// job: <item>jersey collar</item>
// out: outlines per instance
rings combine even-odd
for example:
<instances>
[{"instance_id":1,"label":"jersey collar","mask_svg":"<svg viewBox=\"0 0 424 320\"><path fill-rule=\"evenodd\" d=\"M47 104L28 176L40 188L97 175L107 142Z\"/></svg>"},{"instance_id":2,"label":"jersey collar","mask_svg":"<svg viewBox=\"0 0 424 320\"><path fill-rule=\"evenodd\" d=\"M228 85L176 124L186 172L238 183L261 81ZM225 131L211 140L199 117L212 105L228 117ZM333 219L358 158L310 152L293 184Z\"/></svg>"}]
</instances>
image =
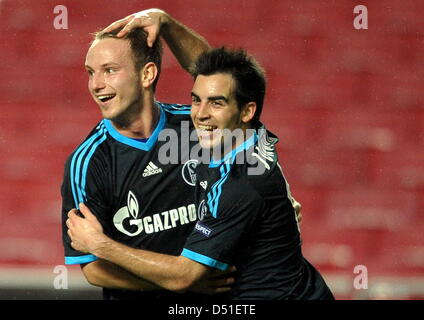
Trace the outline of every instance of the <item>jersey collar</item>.
<instances>
[{"instance_id":1,"label":"jersey collar","mask_svg":"<svg viewBox=\"0 0 424 320\"><path fill-rule=\"evenodd\" d=\"M135 140L131 138L125 136L121 134L115 129L110 120L106 119L103 119L103 122L109 134L116 140L122 143L141 150L148 151L153 147L157 140L160 132L165 127L166 121L166 116L163 108L159 107L160 111L160 118L156 127L151 136L144 142Z\"/></svg>"},{"instance_id":2,"label":"jersey collar","mask_svg":"<svg viewBox=\"0 0 424 320\"><path fill-rule=\"evenodd\" d=\"M219 166L223 163L232 163L234 160L237 154L245 150L247 150L257 142L258 138L257 134L255 132L250 138L246 140L240 145L236 148L226 154L223 158L219 160L215 160L211 159L211 161L209 165L209 168L214 168Z\"/></svg>"}]
</instances>

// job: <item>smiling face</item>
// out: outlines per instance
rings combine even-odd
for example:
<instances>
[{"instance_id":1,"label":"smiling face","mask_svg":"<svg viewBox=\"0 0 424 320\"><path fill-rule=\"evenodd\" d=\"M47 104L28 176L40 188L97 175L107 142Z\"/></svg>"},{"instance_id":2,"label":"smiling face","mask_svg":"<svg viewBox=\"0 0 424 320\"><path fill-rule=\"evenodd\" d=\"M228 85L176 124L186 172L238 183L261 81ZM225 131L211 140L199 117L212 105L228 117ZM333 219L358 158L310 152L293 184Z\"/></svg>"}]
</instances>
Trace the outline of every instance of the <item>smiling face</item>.
<instances>
[{"instance_id":1,"label":"smiling face","mask_svg":"<svg viewBox=\"0 0 424 320\"><path fill-rule=\"evenodd\" d=\"M236 84L231 74L223 73L208 75L209 76L198 75L193 86L192 93L192 100L191 117L198 134L200 145L204 148L216 149L223 143L224 137L224 132L234 132L235 129L243 129L247 128L250 120L252 119L255 109L245 105L240 111L234 93Z\"/></svg>"},{"instance_id":2,"label":"smiling face","mask_svg":"<svg viewBox=\"0 0 424 320\"><path fill-rule=\"evenodd\" d=\"M135 67L134 60L128 40L115 39L113 38L106 38L101 40L95 40L89 49L86 56L85 65L89 75L88 87L93 98L100 107L103 117L107 119L114 120L124 119L133 112L141 108L142 102L142 87L140 81L140 77Z\"/></svg>"}]
</instances>

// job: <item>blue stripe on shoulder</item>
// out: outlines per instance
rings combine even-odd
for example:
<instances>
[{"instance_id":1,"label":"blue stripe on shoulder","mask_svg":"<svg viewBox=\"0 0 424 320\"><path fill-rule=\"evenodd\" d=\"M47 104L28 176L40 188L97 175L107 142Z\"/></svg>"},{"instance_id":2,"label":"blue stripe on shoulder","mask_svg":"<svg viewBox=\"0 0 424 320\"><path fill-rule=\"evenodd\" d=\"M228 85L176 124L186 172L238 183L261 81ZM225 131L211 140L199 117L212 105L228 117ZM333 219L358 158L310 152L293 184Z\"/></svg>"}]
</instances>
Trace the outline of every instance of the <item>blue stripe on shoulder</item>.
<instances>
[{"instance_id":1,"label":"blue stripe on shoulder","mask_svg":"<svg viewBox=\"0 0 424 320\"><path fill-rule=\"evenodd\" d=\"M70 172L71 188L76 208L79 208L79 203L85 202L86 196L85 188L87 171L90 160L96 149L102 142L106 140L106 132L104 124L98 125L98 131L85 141L75 152L72 158L70 168Z\"/></svg>"},{"instance_id":2,"label":"blue stripe on shoulder","mask_svg":"<svg viewBox=\"0 0 424 320\"><path fill-rule=\"evenodd\" d=\"M166 110L165 108L165 111L172 114L176 114L179 115L177 114L190 115L191 113L191 111L190 110L186 111L182 111L178 110L179 111Z\"/></svg>"},{"instance_id":3,"label":"blue stripe on shoulder","mask_svg":"<svg viewBox=\"0 0 424 320\"><path fill-rule=\"evenodd\" d=\"M207 195L208 200L207 203L211 212L212 216L217 219L219 200L222 192L222 186L227 179L228 178L231 167L230 163L225 163L221 166L220 170L221 176L219 180L215 182L211 189L211 191Z\"/></svg>"},{"instance_id":4,"label":"blue stripe on shoulder","mask_svg":"<svg viewBox=\"0 0 424 320\"><path fill-rule=\"evenodd\" d=\"M201 254L195 252L184 248L181 254L181 256L183 256L191 260L193 260L208 266L219 269L219 270L224 271L230 266L227 264L214 259Z\"/></svg>"},{"instance_id":5,"label":"blue stripe on shoulder","mask_svg":"<svg viewBox=\"0 0 424 320\"><path fill-rule=\"evenodd\" d=\"M95 256L91 254L87 255L79 256L72 256L74 257L69 256L65 256L65 264L69 265L74 264L79 264L92 262L97 260L99 259Z\"/></svg>"},{"instance_id":6,"label":"blue stripe on shoulder","mask_svg":"<svg viewBox=\"0 0 424 320\"><path fill-rule=\"evenodd\" d=\"M190 114L191 110L191 106L190 105L174 104L169 104L158 102L156 103L167 112L173 114L182 114L186 115Z\"/></svg>"}]
</instances>

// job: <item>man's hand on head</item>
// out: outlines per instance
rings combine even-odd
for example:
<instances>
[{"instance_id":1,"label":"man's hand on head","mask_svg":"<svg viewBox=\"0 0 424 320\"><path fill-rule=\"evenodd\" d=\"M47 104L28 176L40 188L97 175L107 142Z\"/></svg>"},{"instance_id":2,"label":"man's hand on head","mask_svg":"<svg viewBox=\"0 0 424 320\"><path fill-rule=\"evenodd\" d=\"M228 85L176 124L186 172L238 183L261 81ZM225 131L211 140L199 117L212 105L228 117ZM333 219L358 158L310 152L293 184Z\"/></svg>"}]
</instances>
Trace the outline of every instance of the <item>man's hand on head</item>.
<instances>
[{"instance_id":1,"label":"man's hand on head","mask_svg":"<svg viewBox=\"0 0 424 320\"><path fill-rule=\"evenodd\" d=\"M117 37L123 37L127 35L131 30L138 28L142 28L148 33L147 40L147 45L151 48L159 35L162 26L167 23L169 18L168 14L164 11L160 9L153 8L134 13L122 19L116 21L111 24L102 31L107 32L112 32L117 30L121 30L117 33Z\"/></svg>"}]
</instances>

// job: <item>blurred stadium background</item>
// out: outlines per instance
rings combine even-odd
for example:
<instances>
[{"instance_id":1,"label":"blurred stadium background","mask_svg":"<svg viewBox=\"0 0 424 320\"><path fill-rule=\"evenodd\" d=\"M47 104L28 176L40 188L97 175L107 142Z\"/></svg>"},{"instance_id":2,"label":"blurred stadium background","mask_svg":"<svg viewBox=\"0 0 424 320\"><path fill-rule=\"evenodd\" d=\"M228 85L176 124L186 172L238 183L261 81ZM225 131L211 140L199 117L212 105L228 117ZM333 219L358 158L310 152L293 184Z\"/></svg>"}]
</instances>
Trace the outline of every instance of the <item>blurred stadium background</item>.
<instances>
[{"instance_id":1,"label":"blurred stadium background","mask_svg":"<svg viewBox=\"0 0 424 320\"><path fill-rule=\"evenodd\" d=\"M304 219L302 226L304 255L318 267L339 299L424 299L424 164L423 160L424 124L424 0L353 1L343 0L266 0L176 0L172 1L70 0L0 0L0 71L2 76L0 87L0 299L99 299L101 291L86 284L78 267L69 267L68 290L54 290L55 266L64 264L61 240L60 191L64 162L67 156L100 118L100 113L89 96L83 63L91 32L131 13L152 7L162 8L204 36L215 46L224 44L247 48L265 67L269 82L263 121L280 137L279 150L280 159L295 197L302 203ZM162 77L156 97L159 101L189 103L190 80L166 49ZM368 30L355 30L353 8L360 3L368 8ZM55 5L65 5L68 10L68 30L56 30L53 26ZM368 271L368 289L354 289L354 267L364 265Z\"/></svg>"}]
</instances>

